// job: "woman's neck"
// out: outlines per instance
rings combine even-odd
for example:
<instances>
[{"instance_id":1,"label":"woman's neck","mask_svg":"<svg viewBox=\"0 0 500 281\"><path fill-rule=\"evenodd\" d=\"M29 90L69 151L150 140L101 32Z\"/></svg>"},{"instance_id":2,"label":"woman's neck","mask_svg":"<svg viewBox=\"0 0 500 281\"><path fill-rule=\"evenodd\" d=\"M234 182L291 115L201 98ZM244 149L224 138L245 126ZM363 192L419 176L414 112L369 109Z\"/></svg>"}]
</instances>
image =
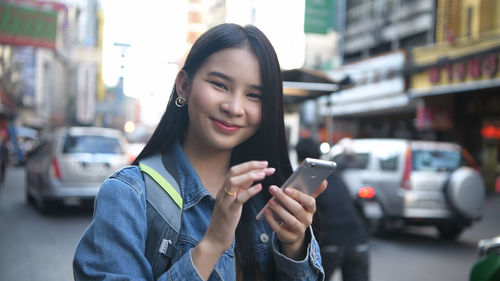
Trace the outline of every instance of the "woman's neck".
<instances>
[{"instance_id":1,"label":"woman's neck","mask_svg":"<svg viewBox=\"0 0 500 281\"><path fill-rule=\"evenodd\" d=\"M229 166L231 151L219 151L206 149L206 147L185 141L182 146L185 153L201 180L206 189L215 197L224 182Z\"/></svg>"}]
</instances>

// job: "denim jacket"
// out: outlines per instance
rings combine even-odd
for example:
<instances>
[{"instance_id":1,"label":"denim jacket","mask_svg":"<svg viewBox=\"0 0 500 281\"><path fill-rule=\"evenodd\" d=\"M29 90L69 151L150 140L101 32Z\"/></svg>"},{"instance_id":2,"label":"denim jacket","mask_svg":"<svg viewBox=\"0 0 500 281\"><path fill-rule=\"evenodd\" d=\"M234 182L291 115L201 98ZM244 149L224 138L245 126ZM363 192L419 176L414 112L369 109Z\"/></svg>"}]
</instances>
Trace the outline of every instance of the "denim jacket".
<instances>
[{"instance_id":1,"label":"denim jacket","mask_svg":"<svg viewBox=\"0 0 500 281\"><path fill-rule=\"evenodd\" d=\"M73 264L75 280L135 280L154 280L151 266L145 256L147 231L145 185L140 170L135 166L128 166L116 172L103 182L96 199L93 219L81 238L76 249ZM182 225L177 244L181 257L163 274L156 280L203 280L193 263L192 252L207 230L215 203L215 199L206 189L178 143L173 148L173 154L176 159L184 203ZM298 261L292 260L280 252L279 240L265 221L254 220L252 227L256 236L254 240L259 269L265 280L323 280L324 276L319 249L311 228L307 229L309 240L305 259ZM234 245L234 240L231 247L225 251L217 263L208 280L223 280L232 281L236 280ZM264 204L257 195L245 204L251 204L255 214Z\"/></svg>"}]
</instances>

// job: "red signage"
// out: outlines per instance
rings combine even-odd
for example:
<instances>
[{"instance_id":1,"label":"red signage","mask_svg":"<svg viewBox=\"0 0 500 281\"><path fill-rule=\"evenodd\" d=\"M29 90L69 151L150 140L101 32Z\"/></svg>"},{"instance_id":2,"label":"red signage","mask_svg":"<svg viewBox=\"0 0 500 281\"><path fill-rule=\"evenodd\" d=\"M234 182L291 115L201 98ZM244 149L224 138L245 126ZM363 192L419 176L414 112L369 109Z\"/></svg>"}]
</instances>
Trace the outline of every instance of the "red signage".
<instances>
[{"instance_id":1,"label":"red signage","mask_svg":"<svg viewBox=\"0 0 500 281\"><path fill-rule=\"evenodd\" d=\"M474 79L478 79L484 76L487 78L491 78L496 75L498 68L498 59L497 54L493 53L480 57L476 57L447 64L440 66L431 67L428 71L428 79L433 84L437 84L441 81L440 76L442 69L446 74L446 82L452 83L454 79L458 82L464 81L468 77Z\"/></svg>"},{"instance_id":2,"label":"red signage","mask_svg":"<svg viewBox=\"0 0 500 281\"><path fill-rule=\"evenodd\" d=\"M482 137L487 138L495 139L499 139L500 141L500 127L490 124L486 125L481 128L481 133Z\"/></svg>"},{"instance_id":3,"label":"red signage","mask_svg":"<svg viewBox=\"0 0 500 281\"><path fill-rule=\"evenodd\" d=\"M441 106L429 104L421 103L417 103L416 122L416 126L418 130L426 130L430 129L435 130L442 130L444 131L453 129L454 123L454 118L453 109L448 106Z\"/></svg>"}]
</instances>

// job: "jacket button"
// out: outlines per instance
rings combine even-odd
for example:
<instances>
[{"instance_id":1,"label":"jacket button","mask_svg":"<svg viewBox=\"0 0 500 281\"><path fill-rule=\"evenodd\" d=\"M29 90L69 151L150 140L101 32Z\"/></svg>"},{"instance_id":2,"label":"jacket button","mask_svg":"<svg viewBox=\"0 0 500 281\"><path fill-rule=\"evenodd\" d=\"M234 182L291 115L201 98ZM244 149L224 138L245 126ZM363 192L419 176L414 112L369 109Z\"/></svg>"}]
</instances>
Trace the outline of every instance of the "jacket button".
<instances>
[{"instance_id":1,"label":"jacket button","mask_svg":"<svg viewBox=\"0 0 500 281\"><path fill-rule=\"evenodd\" d=\"M269 241L269 237L266 233L262 233L260 236L260 241L263 243L267 243Z\"/></svg>"}]
</instances>

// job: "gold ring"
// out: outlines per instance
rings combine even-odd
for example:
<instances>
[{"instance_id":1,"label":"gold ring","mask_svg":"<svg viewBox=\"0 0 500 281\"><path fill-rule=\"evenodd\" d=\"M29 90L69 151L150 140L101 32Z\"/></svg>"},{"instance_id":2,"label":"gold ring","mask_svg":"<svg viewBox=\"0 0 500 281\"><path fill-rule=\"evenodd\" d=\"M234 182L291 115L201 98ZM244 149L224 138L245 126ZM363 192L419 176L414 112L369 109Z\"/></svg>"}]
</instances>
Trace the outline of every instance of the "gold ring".
<instances>
[{"instance_id":1,"label":"gold ring","mask_svg":"<svg viewBox=\"0 0 500 281\"><path fill-rule=\"evenodd\" d=\"M225 187L224 190L224 192L228 195L232 197L236 197L236 192L231 192L227 190L227 187Z\"/></svg>"}]
</instances>

